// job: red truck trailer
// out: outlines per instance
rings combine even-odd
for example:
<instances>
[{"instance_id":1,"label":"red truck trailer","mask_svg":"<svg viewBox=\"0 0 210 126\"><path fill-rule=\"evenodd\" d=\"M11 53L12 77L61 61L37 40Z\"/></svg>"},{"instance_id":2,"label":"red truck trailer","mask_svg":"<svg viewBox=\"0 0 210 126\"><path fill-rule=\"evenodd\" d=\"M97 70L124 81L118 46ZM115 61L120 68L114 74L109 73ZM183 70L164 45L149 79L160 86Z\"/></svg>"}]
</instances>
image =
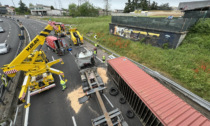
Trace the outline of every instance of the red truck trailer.
<instances>
[{"instance_id":1,"label":"red truck trailer","mask_svg":"<svg viewBox=\"0 0 210 126\"><path fill-rule=\"evenodd\" d=\"M45 39L46 42L45 42L48 47L50 48L59 55L64 55L68 48L68 46L66 42L65 43L64 39L58 38L54 36L50 36L46 37L46 41Z\"/></svg>"},{"instance_id":2,"label":"red truck trailer","mask_svg":"<svg viewBox=\"0 0 210 126\"><path fill-rule=\"evenodd\" d=\"M118 88L124 96L127 102L129 103L133 110L140 119L144 125L149 126L206 126L210 126L210 120L201 114L200 112L196 110L161 84L149 75L142 70L136 65L130 61L125 57L120 57L114 59L108 60L108 73L109 77L113 80Z\"/></svg>"}]
</instances>

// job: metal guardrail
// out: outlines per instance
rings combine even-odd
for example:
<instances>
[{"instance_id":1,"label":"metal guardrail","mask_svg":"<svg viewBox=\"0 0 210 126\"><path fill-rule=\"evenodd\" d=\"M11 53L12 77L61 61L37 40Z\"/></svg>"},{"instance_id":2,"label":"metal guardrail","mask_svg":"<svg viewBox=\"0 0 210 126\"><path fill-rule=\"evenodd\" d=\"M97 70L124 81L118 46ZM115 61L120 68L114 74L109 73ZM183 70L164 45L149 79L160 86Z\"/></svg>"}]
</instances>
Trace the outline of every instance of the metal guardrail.
<instances>
[{"instance_id":1,"label":"metal guardrail","mask_svg":"<svg viewBox=\"0 0 210 126\"><path fill-rule=\"evenodd\" d=\"M137 66L150 75L159 79L164 82L169 84L175 88L177 90L187 97L193 101L207 110L210 111L210 102L207 101L203 99L195 94L184 88L175 82L167 78L156 71L154 71L151 69L133 60L128 58L131 61L137 65ZM117 54L108 49L101 45L98 45L102 48L108 52L116 56L116 57L120 57L121 56ZM95 42L84 36L84 38L90 42L95 44L97 42Z\"/></svg>"}]
</instances>

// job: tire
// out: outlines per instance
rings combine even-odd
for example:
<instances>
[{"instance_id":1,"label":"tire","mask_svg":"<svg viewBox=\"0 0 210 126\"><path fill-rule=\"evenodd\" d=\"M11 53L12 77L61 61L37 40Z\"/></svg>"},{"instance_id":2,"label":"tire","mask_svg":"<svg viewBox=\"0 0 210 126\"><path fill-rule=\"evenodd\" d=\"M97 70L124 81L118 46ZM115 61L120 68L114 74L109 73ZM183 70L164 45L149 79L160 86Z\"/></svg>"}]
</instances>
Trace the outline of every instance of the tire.
<instances>
[{"instance_id":1,"label":"tire","mask_svg":"<svg viewBox=\"0 0 210 126\"><path fill-rule=\"evenodd\" d=\"M132 118L134 118L134 112L130 110L128 110L126 114L127 117L131 119Z\"/></svg>"},{"instance_id":2,"label":"tire","mask_svg":"<svg viewBox=\"0 0 210 126\"><path fill-rule=\"evenodd\" d=\"M39 82L39 87L41 87L45 85L43 82Z\"/></svg>"},{"instance_id":3,"label":"tire","mask_svg":"<svg viewBox=\"0 0 210 126\"><path fill-rule=\"evenodd\" d=\"M119 91L118 92L117 88L113 87L111 88L110 89L109 94L113 96L114 96L118 95Z\"/></svg>"},{"instance_id":4,"label":"tire","mask_svg":"<svg viewBox=\"0 0 210 126\"><path fill-rule=\"evenodd\" d=\"M126 102L125 98L121 97L119 100L119 101L121 104L125 104Z\"/></svg>"}]
</instances>

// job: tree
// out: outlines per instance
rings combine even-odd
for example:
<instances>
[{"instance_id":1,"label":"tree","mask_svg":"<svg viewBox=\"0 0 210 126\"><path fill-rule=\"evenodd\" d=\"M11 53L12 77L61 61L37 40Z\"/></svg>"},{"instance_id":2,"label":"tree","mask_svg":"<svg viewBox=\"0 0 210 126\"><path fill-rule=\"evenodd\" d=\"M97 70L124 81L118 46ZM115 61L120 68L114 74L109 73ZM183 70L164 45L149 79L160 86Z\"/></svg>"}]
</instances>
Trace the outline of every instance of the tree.
<instances>
[{"instance_id":1,"label":"tree","mask_svg":"<svg viewBox=\"0 0 210 126\"><path fill-rule=\"evenodd\" d=\"M98 8L94 7L93 5L88 2L86 2L84 3L79 6L78 6L75 4L74 3L69 5L69 12L70 16L74 16L72 17L79 16L97 16L99 15Z\"/></svg>"},{"instance_id":2,"label":"tree","mask_svg":"<svg viewBox=\"0 0 210 126\"><path fill-rule=\"evenodd\" d=\"M51 10L54 10L54 7L52 6L50 6Z\"/></svg>"},{"instance_id":3,"label":"tree","mask_svg":"<svg viewBox=\"0 0 210 126\"><path fill-rule=\"evenodd\" d=\"M169 5L168 3L163 4L159 6L158 6L157 2L153 1L152 5L150 2L150 0L132 0L132 3L131 0L127 0L129 1L126 3L124 4L126 4L124 9L124 13L127 13L135 11L137 9L141 8L143 10L159 10L157 9L162 10L170 10L172 9Z\"/></svg>"},{"instance_id":4,"label":"tree","mask_svg":"<svg viewBox=\"0 0 210 126\"><path fill-rule=\"evenodd\" d=\"M158 8L158 6L156 2L154 0L153 3L151 5L151 10L157 10Z\"/></svg>"},{"instance_id":5,"label":"tree","mask_svg":"<svg viewBox=\"0 0 210 126\"><path fill-rule=\"evenodd\" d=\"M125 3L126 5L124 9L124 13L128 13L131 12L132 6L132 4L130 0L127 1L129 2Z\"/></svg>"},{"instance_id":6,"label":"tree","mask_svg":"<svg viewBox=\"0 0 210 126\"><path fill-rule=\"evenodd\" d=\"M69 15L75 17L73 16L78 16L78 8L76 4L73 3L69 5Z\"/></svg>"},{"instance_id":7,"label":"tree","mask_svg":"<svg viewBox=\"0 0 210 126\"><path fill-rule=\"evenodd\" d=\"M160 10L172 10L172 9L169 5L169 3L164 3L166 4L162 4L157 8Z\"/></svg>"},{"instance_id":8,"label":"tree","mask_svg":"<svg viewBox=\"0 0 210 126\"><path fill-rule=\"evenodd\" d=\"M29 7L34 6L32 3L29 3Z\"/></svg>"},{"instance_id":9,"label":"tree","mask_svg":"<svg viewBox=\"0 0 210 126\"><path fill-rule=\"evenodd\" d=\"M22 0L20 0L19 4L19 8L17 9L15 9L17 13L22 14L29 14L30 12L30 11L27 7L25 3L22 2Z\"/></svg>"},{"instance_id":10,"label":"tree","mask_svg":"<svg viewBox=\"0 0 210 126\"><path fill-rule=\"evenodd\" d=\"M98 16L99 15L98 10L98 9L93 6L93 5L88 2L86 2L84 3L78 7L79 12L81 16Z\"/></svg>"}]
</instances>

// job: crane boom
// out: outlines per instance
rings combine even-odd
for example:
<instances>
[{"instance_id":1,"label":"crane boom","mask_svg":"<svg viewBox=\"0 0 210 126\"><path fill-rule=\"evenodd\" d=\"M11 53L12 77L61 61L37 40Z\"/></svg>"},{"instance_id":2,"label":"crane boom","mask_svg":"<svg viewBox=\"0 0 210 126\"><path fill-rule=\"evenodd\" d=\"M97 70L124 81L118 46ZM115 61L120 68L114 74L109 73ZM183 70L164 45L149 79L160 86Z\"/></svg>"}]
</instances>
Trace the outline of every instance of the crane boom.
<instances>
[{"instance_id":1,"label":"crane boom","mask_svg":"<svg viewBox=\"0 0 210 126\"><path fill-rule=\"evenodd\" d=\"M23 62L27 57L29 55L34 51L32 50L35 50L39 45L43 45L45 41L46 36L48 36L53 29L53 26L52 26L48 24L43 31L39 32L41 33L35 37L23 50L8 66L9 67L13 66L15 64L19 64Z\"/></svg>"},{"instance_id":2,"label":"crane boom","mask_svg":"<svg viewBox=\"0 0 210 126\"><path fill-rule=\"evenodd\" d=\"M26 63L23 63L26 61L24 61L38 46L42 46L44 44L45 40L45 39L50 33L53 29L53 28L55 29L59 29L55 26L55 22L49 22L47 26L45 27L43 31L39 32L41 33L35 37L21 52L11 63L3 66L3 68L2 68L4 73L11 77L14 77L16 73L16 72L21 71L21 70L26 71L30 69L30 65ZM26 64L29 67L25 67ZM30 63L32 63L31 61Z\"/></svg>"}]
</instances>

